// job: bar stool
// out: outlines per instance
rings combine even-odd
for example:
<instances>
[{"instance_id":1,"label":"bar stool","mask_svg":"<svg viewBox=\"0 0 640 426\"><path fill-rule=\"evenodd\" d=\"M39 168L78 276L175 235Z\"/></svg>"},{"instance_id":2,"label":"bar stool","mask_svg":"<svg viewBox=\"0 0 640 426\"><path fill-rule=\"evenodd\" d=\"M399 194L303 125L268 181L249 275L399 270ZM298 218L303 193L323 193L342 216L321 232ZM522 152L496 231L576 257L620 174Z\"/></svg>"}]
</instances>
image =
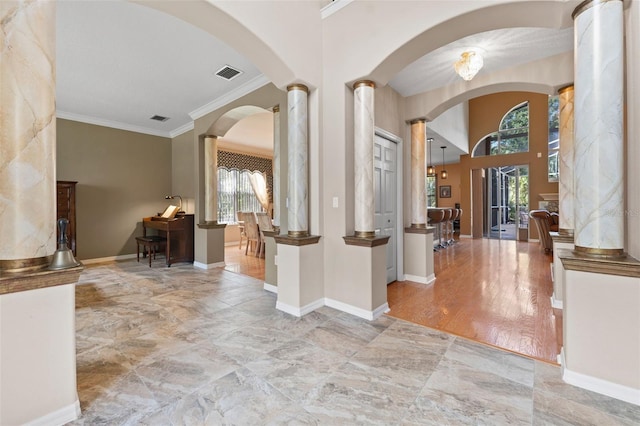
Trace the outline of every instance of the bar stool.
<instances>
[{"instance_id":1,"label":"bar stool","mask_svg":"<svg viewBox=\"0 0 640 426\"><path fill-rule=\"evenodd\" d=\"M454 238L454 223L459 217L459 209L451 209L452 211L452 216L450 220L450 227L449 238L446 242L450 245L452 245L456 242Z\"/></svg>"},{"instance_id":2,"label":"bar stool","mask_svg":"<svg viewBox=\"0 0 640 426\"><path fill-rule=\"evenodd\" d=\"M435 208L428 208L427 213L429 219L429 223L437 227L438 231L439 244L434 245L434 251L438 251L442 247L442 234L441 228L442 222L445 216L445 212L441 209Z\"/></svg>"},{"instance_id":3,"label":"bar stool","mask_svg":"<svg viewBox=\"0 0 640 426\"><path fill-rule=\"evenodd\" d=\"M444 234L445 239L444 242L440 242L441 247L446 248L449 244L447 240L448 239L449 227L450 222L452 214L452 209L450 208L441 208L444 212L444 217L442 221L444 229Z\"/></svg>"}]
</instances>

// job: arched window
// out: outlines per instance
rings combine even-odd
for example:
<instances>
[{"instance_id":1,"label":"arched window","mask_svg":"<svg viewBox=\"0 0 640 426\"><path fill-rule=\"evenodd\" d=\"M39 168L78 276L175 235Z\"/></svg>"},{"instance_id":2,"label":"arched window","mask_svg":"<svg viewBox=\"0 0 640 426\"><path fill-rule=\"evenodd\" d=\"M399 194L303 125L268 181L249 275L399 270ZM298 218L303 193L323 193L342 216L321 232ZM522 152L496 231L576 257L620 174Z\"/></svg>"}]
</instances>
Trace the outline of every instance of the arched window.
<instances>
[{"instance_id":1,"label":"arched window","mask_svg":"<svg viewBox=\"0 0 640 426\"><path fill-rule=\"evenodd\" d=\"M500 155L522 152L528 152L529 144L529 109L528 102L523 102L510 110L501 120L498 131L492 133L484 137L477 143L472 152L472 157Z\"/></svg>"}]
</instances>

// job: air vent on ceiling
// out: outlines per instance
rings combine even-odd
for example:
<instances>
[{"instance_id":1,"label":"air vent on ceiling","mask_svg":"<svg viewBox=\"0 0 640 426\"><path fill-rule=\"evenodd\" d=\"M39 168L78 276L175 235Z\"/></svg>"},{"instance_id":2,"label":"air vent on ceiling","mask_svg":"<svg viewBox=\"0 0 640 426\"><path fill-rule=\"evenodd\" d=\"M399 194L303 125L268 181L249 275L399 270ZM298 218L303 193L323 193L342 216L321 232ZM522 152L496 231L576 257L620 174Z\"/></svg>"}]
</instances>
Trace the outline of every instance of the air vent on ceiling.
<instances>
[{"instance_id":1,"label":"air vent on ceiling","mask_svg":"<svg viewBox=\"0 0 640 426\"><path fill-rule=\"evenodd\" d=\"M158 115L154 115L149 119L158 121L163 122L167 121L169 118L170 117L166 117Z\"/></svg>"},{"instance_id":2,"label":"air vent on ceiling","mask_svg":"<svg viewBox=\"0 0 640 426\"><path fill-rule=\"evenodd\" d=\"M231 80L243 72L239 70L232 67L228 65L225 65L225 66L218 70L215 74L216 75L227 80Z\"/></svg>"}]
</instances>

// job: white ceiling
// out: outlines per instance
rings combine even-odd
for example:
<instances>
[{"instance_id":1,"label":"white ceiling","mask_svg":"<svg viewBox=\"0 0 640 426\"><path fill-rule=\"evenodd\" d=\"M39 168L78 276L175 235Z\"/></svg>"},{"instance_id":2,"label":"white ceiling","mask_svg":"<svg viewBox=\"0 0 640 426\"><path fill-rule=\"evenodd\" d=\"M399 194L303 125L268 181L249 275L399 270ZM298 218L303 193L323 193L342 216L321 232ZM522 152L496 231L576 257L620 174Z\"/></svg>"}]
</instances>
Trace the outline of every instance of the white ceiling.
<instances>
[{"instance_id":1,"label":"white ceiling","mask_svg":"<svg viewBox=\"0 0 640 426\"><path fill-rule=\"evenodd\" d=\"M189 129L195 116L199 116L210 107L233 100L267 83L266 79L250 61L206 32L160 11L122 0L98 1L78 1L60 0L57 4L57 108L59 117L101 125L169 137L179 134ZM573 32L571 28L563 30L527 28L513 28L472 35L431 52L408 66L390 81L389 85L405 97L453 83L459 79L453 69L453 64L465 47L479 47L485 50L483 73L543 58L573 49ZM272 149L272 135L257 142L255 132L237 130L226 137L228 141L265 150ZM435 133L434 158L436 147L447 146L447 162L455 161L462 152ZM244 72L229 82L213 75L226 64ZM165 122L151 121L153 114L169 117ZM269 126L265 116L251 124ZM245 118L237 126L247 125Z\"/></svg>"}]
</instances>

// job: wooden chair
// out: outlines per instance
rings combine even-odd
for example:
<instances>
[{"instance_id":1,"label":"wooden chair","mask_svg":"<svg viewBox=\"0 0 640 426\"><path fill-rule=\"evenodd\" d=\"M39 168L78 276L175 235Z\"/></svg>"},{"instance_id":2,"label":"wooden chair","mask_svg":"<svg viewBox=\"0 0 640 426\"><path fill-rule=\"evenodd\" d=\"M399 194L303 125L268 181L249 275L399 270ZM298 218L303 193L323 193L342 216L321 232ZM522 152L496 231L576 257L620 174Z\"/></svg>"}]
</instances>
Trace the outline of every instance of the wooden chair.
<instances>
[{"instance_id":1,"label":"wooden chair","mask_svg":"<svg viewBox=\"0 0 640 426\"><path fill-rule=\"evenodd\" d=\"M274 229L272 225L271 219L267 213L262 212L255 213L257 219L257 223L259 228L260 238L258 254L259 258L264 256L265 242L264 231L271 231Z\"/></svg>"},{"instance_id":2,"label":"wooden chair","mask_svg":"<svg viewBox=\"0 0 640 426\"><path fill-rule=\"evenodd\" d=\"M553 248L553 241L550 234L551 231L557 230L556 218L546 210L531 210L529 216L535 223L539 236L539 241L545 252L552 252Z\"/></svg>"},{"instance_id":3,"label":"wooden chair","mask_svg":"<svg viewBox=\"0 0 640 426\"><path fill-rule=\"evenodd\" d=\"M250 212L246 212L244 215L244 224L247 243L245 250L245 255L247 255L251 243L254 243L254 256L257 256L260 242L260 236L256 219L254 213Z\"/></svg>"},{"instance_id":4,"label":"wooden chair","mask_svg":"<svg viewBox=\"0 0 640 426\"><path fill-rule=\"evenodd\" d=\"M244 223L244 218L245 212L237 212L236 215L237 222L238 224L238 228L240 233L239 248L241 251L243 238L246 239L246 235Z\"/></svg>"}]
</instances>

